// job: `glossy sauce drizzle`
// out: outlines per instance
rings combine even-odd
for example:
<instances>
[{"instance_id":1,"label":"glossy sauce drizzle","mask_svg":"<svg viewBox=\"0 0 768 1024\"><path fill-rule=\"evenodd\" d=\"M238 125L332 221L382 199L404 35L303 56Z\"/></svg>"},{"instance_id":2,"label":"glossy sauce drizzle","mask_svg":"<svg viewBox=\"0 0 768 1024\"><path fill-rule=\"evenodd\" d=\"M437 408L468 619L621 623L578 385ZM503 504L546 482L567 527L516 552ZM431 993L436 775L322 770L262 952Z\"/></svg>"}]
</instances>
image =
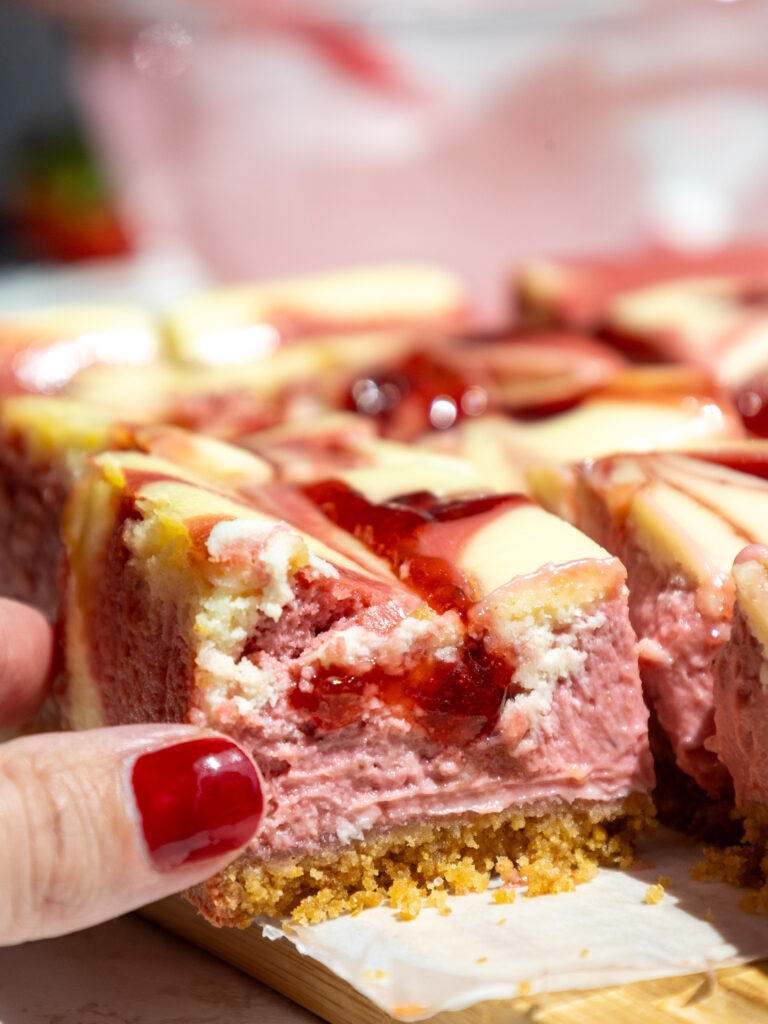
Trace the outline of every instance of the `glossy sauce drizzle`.
<instances>
[{"instance_id":1,"label":"glossy sauce drizzle","mask_svg":"<svg viewBox=\"0 0 768 1024\"><path fill-rule=\"evenodd\" d=\"M741 449L735 447L731 449L694 451L685 453L696 459L723 466L732 470L762 479L768 480L768 448L763 453L745 447Z\"/></svg>"},{"instance_id":2,"label":"glossy sauce drizzle","mask_svg":"<svg viewBox=\"0 0 768 1024\"><path fill-rule=\"evenodd\" d=\"M413 492L397 496L380 503L371 502L362 494L340 481L330 480L306 486L303 492L331 521L353 535L376 554L388 561L399 577L438 612L453 609L464 615L473 601L472 586L450 556L456 552L458 533L463 539L472 535L480 517L530 503L530 498L516 494L494 495L475 498L441 500L429 491Z\"/></svg>"}]
</instances>

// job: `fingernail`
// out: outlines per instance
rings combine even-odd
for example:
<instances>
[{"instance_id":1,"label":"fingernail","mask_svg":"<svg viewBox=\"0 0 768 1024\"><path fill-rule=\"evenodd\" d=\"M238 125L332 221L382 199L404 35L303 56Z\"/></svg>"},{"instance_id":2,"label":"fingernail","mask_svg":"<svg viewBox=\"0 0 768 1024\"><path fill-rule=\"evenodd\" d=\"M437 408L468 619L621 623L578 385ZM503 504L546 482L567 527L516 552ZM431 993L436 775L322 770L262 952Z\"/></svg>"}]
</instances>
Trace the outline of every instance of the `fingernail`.
<instances>
[{"instance_id":1,"label":"fingernail","mask_svg":"<svg viewBox=\"0 0 768 1024\"><path fill-rule=\"evenodd\" d=\"M141 755L134 764L131 781L147 847L153 864L160 869L169 869L236 850L247 842L255 832L262 814L263 800L260 777L253 764L240 748L226 738L210 737L181 743Z\"/></svg>"}]
</instances>

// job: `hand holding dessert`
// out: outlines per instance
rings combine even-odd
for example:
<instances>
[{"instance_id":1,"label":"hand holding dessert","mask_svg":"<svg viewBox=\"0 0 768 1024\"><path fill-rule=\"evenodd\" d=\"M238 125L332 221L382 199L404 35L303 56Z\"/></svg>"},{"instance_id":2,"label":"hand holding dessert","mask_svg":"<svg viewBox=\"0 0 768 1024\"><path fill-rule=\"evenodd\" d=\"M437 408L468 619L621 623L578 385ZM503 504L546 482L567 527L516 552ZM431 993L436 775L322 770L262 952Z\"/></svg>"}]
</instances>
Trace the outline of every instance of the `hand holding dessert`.
<instances>
[{"instance_id":1,"label":"hand holding dessert","mask_svg":"<svg viewBox=\"0 0 768 1024\"><path fill-rule=\"evenodd\" d=\"M0 745L0 835L0 945L53 936L87 927L194 884L220 869L254 836L262 811L261 781L253 763L233 741L193 726L144 724L70 734L26 735ZM0 598L0 729L17 725L35 712L45 697L53 652L52 630L39 611Z\"/></svg>"}]
</instances>

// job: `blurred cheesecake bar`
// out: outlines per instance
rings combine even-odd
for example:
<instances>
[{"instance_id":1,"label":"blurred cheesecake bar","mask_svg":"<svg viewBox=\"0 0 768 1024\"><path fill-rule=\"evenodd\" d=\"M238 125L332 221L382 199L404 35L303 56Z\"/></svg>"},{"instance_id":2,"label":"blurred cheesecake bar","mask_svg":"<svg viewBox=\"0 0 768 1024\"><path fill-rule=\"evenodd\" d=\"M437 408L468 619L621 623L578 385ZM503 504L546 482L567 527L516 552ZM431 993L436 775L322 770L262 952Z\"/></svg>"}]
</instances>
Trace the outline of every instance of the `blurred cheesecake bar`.
<instances>
[{"instance_id":1,"label":"blurred cheesecake bar","mask_svg":"<svg viewBox=\"0 0 768 1024\"><path fill-rule=\"evenodd\" d=\"M712 749L715 726L714 684L716 659L731 634L735 583L730 569L736 557L749 543L768 543L768 445L759 440L711 445L685 453L625 454L583 463L577 469L577 524L621 560L627 569L630 598L630 618L638 636L641 673L645 694L654 717L669 742L678 766L710 794L726 793L731 782L727 767Z\"/></svg>"},{"instance_id":2,"label":"blurred cheesecake bar","mask_svg":"<svg viewBox=\"0 0 768 1024\"><path fill-rule=\"evenodd\" d=\"M85 458L89 455L120 443L111 418L106 412L58 397L18 396L0 402L0 595L32 603L53 620L58 606L57 576L61 553L60 521L67 493Z\"/></svg>"},{"instance_id":3,"label":"blurred cheesecake bar","mask_svg":"<svg viewBox=\"0 0 768 1024\"><path fill-rule=\"evenodd\" d=\"M87 367L100 364L145 365L153 362L161 355L162 341L152 317L140 307L112 305L57 306L47 309L0 313L0 395L23 393L53 394L62 390L72 378Z\"/></svg>"},{"instance_id":4,"label":"blurred cheesecake bar","mask_svg":"<svg viewBox=\"0 0 768 1024\"><path fill-rule=\"evenodd\" d=\"M569 408L552 414L517 418L495 414L461 421L454 429L424 435L418 443L438 451L452 452L470 460L489 487L524 490L551 511L571 521L575 521L575 464L586 458L598 458L612 453L674 449L697 443L743 438L745 431L735 407L705 372L684 367L661 366L657 367L624 367L615 372L610 380L580 396Z\"/></svg>"},{"instance_id":5,"label":"blurred cheesecake bar","mask_svg":"<svg viewBox=\"0 0 768 1024\"><path fill-rule=\"evenodd\" d=\"M710 370L723 385L736 386L768 365L768 248L737 247L706 253L680 253L663 250L601 260L538 261L524 267L514 283L518 307L527 323L565 325L594 331L633 358L649 361L684 363Z\"/></svg>"},{"instance_id":6,"label":"blurred cheesecake bar","mask_svg":"<svg viewBox=\"0 0 768 1024\"><path fill-rule=\"evenodd\" d=\"M587 537L518 495L443 497L429 491L393 494L394 472L377 488L373 468L314 484L276 483L226 490L184 467L133 451L97 455L75 483L65 511L66 566L63 628L66 662L62 700L74 728L159 719L203 724L228 732L252 751L266 780L268 813L256 843L230 868L189 895L216 924L246 924L256 913L292 914L301 921L316 920L390 899L406 914L415 913L424 896L439 905L443 889L482 889L498 860L511 859L534 892L556 891L592 875L595 863L628 863L632 839L648 814L653 775L632 630L628 620L623 566ZM363 515L351 531L344 519L349 511ZM281 518L267 511L271 503L286 511Z\"/></svg>"},{"instance_id":7,"label":"blurred cheesecake bar","mask_svg":"<svg viewBox=\"0 0 768 1024\"><path fill-rule=\"evenodd\" d=\"M361 347L365 347L365 338L379 332L396 336L398 329L431 328L457 328L469 319L469 300L464 284L447 270L426 264L394 264L333 271L319 274L225 287L192 295L166 312L165 325L173 357L183 364L209 366L244 363L272 355L283 343L310 338L317 339L359 334Z\"/></svg>"},{"instance_id":8,"label":"blurred cheesecake bar","mask_svg":"<svg viewBox=\"0 0 768 1024\"><path fill-rule=\"evenodd\" d=\"M518 331L510 329L483 333L447 333L440 343L413 348L401 357L390 348L370 353L368 363L354 373L336 402L374 421L384 435L410 441L429 429L442 430L489 413L526 418L542 418L572 407L609 382L626 363L614 349L581 333L564 331Z\"/></svg>"},{"instance_id":9,"label":"blurred cheesecake bar","mask_svg":"<svg viewBox=\"0 0 768 1024\"><path fill-rule=\"evenodd\" d=\"M0 595L32 603L52 619L56 616L59 600L57 576L62 553L61 518L67 494L88 457L109 448L132 449L155 452L225 487L248 481L252 485L270 479L274 474L268 464L246 451L220 443L214 439L164 425L151 425L118 420L106 405L93 405L58 396L24 395L0 399L0 530L4 541L0 545Z\"/></svg>"}]
</instances>

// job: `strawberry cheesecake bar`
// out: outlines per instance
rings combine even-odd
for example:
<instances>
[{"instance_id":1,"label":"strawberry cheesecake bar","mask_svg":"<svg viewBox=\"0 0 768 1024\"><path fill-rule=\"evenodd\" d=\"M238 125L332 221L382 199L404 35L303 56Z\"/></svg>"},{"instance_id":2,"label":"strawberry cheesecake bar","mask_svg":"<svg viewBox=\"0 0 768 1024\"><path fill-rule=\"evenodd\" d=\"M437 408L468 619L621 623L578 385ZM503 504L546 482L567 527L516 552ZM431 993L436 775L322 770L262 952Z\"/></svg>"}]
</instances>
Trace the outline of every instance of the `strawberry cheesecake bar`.
<instances>
[{"instance_id":1,"label":"strawberry cheesecake bar","mask_svg":"<svg viewBox=\"0 0 768 1024\"><path fill-rule=\"evenodd\" d=\"M735 603L731 634L716 658L714 669L715 734L709 745L729 771L732 780L740 830L734 837L735 845L707 848L704 862L696 866L695 876L703 880L720 879L751 890L743 897L741 905L747 910L765 912L768 908L768 766L766 758L768 727L768 546L755 544L744 548L735 559L732 572L735 589Z\"/></svg>"},{"instance_id":2,"label":"strawberry cheesecake bar","mask_svg":"<svg viewBox=\"0 0 768 1024\"><path fill-rule=\"evenodd\" d=\"M226 487L247 482L251 487L272 478L274 472L266 462L240 448L231 447L207 436L164 425L146 425L116 421L108 409L58 396L23 395L0 399L0 529L4 541L0 547L0 595L32 603L51 618L55 618L59 599L57 577L62 551L60 523L66 496L88 457L109 448L134 449L158 454Z\"/></svg>"},{"instance_id":3,"label":"strawberry cheesecake bar","mask_svg":"<svg viewBox=\"0 0 768 1024\"><path fill-rule=\"evenodd\" d=\"M62 625L66 656L62 701L74 728L162 719L207 725L227 732L252 751L265 779L268 812L257 841L231 867L189 895L215 923L243 925L258 913L287 914L308 922L391 899L405 914L415 913L423 897L439 906L445 891L483 888L495 866L514 864L534 893L560 890L590 876L596 863L627 863L632 839L648 815L653 774L622 565L587 537L519 495L445 494L436 469L429 481L435 489L393 494L393 473L376 486L375 470L364 467L314 483L212 484L193 469L137 452L110 452L95 457L73 486L63 522L67 549Z\"/></svg>"},{"instance_id":4,"label":"strawberry cheesecake bar","mask_svg":"<svg viewBox=\"0 0 768 1024\"><path fill-rule=\"evenodd\" d=\"M628 355L642 360L685 363L708 369L723 383L734 387L768 365L768 249L759 246L727 249L708 253L681 253L663 250L603 260L540 261L527 265L517 278L515 288L518 308L526 322L549 325L557 324L595 331Z\"/></svg>"},{"instance_id":5,"label":"strawberry cheesecake bar","mask_svg":"<svg viewBox=\"0 0 768 1024\"><path fill-rule=\"evenodd\" d=\"M733 780L736 806L746 813L759 812L764 825L768 825L768 744L766 738L768 727L768 546L751 544L738 554L732 567L736 599L731 635L720 651L715 666L714 704L715 710L715 735L710 745L727 768Z\"/></svg>"},{"instance_id":6,"label":"strawberry cheesecake bar","mask_svg":"<svg viewBox=\"0 0 768 1024\"><path fill-rule=\"evenodd\" d=\"M113 305L85 305L0 313L0 395L22 393L54 394L65 388L69 381L83 369L96 364L145 365L154 362L160 355L162 343L152 317L140 307Z\"/></svg>"},{"instance_id":7,"label":"strawberry cheesecake bar","mask_svg":"<svg viewBox=\"0 0 768 1024\"><path fill-rule=\"evenodd\" d=\"M419 443L439 451L452 452L470 460L487 485L523 490L553 512L575 522L575 462L616 452L666 450L698 443L744 438L744 427L734 406L702 371L681 367L625 367L615 373L609 382L581 396L565 411L523 419L496 414L462 421L454 429L422 436Z\"/></svg>"},{"instance_id":8,"label":"strawberry cheesecake bar","mask_svg":"<svg viewBox=\"0 0 768 1024\"><path fill-rule=\"evenodd\" d=\"M577 524L621 559L627 568L630 597L630 618L637 633L644 690L655 720L669 744L678 766L711 795L727 794L731 781L727 762L717 756L714 746L715 723L714 686L716 659L730 635L734 598L732 563L741 550L753 542L768 543L768 446L759 440L708 446L688 453L657 453L615 456L582 464L577 470Z\"/></svg>"},{"instance_id":9,"label":"strawberry cheesecake bar","mask_svg":"<svg viewBox=\"0 0 768 1024\"><path fill-rule=\"evenodd\" d=\"M106 412L58 397L18 396L0 401L0 536L0 595L29 602L54 619L58 605L57 573L61 555L60 520L67 493L85 458L89 455L120 443L111 418Z\"/></svg>"},{"instance_id":10,"label":"strawberry cheesecake bar","mask_svg":"<svg viewBox=\"0 0 768 1024\"><path fill-rule=\"evenodd\" d=\"M173 357L183 364L203 366L237 364L267 357L285 342L359 335L363 339L380 331L390 335L401 329L455 329L469 320L469 298L462 282L447 270L426 264L392 264L332 271L324 273L221 288L189 296L166 313L165 326Z\"/></svg>"}]
</instances>

